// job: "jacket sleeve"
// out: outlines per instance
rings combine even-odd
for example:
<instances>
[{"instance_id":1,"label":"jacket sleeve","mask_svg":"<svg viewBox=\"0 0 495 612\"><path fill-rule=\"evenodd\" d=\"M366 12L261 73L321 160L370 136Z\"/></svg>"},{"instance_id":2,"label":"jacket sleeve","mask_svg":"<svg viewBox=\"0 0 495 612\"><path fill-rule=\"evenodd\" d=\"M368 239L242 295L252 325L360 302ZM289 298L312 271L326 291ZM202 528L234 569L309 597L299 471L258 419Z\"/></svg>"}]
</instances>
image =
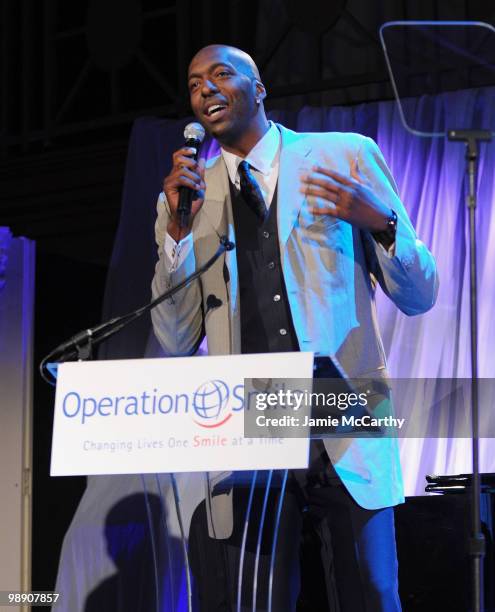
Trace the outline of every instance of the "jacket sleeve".
<instances>
[{"instance_id":1,"label":"jacket sleeve","mask_svg":"<svg viewBox=\"0 0 495 612\"><path fill-rule=\"evenodd\" d=\"M167 355L174 356L190 355L196 351L204 335L201 288L200 281L196 279L172 297L155 307L151 312L151 317L155 335ZM158 259L152 284L152 295L154 299L181 281L195 270L196 264L195 260L194 249L190 249L185 259L176 270L172 271L164 251L164 243L169 217L169 209L164 195L160 194L157 204L157 220L155 226L155 236L158 247Z\"/></svg>"},{"instance_id":2,"label":"jacket sleeve","mask_svg":"<svg viewBox=\"0 0 495 612\"><path fill-rule=\"evenodd\" d=\"M429 310L435 303L438 291L438 276L434 258L424 243L419 240L406 211L398 195L397 187L378 146L372 139L364 137L357 156L359 171L367 180L374 193L396 213L398 218L395 244L389 253L369 232L363 232L366 253L371 272L387 295L401 311L408 315L420 314Z\"/></svg>"}]
</instances>

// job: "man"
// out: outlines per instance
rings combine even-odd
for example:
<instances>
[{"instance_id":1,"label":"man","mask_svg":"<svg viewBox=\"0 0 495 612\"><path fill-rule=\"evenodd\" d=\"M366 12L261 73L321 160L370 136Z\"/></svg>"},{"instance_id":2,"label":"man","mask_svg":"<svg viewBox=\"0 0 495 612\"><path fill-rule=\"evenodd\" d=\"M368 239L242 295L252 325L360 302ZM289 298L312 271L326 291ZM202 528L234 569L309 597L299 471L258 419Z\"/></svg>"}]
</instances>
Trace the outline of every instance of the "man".
<instances>
[{"instance_id":1,"label":"man","mask_svg":"<svg viewBox=\"0 0 495 612\"><path fill-rule=\"evenodd\" d=\"M157 239L160 257L152 286L156 296L194 270L215 252L220 236L226 234L236 243L236 250L218 261L202 278L153 311L154 331L168 355L193 354L206 332L209 354L222 354L303 350L336 357L351 378L386 378L384 353L376 322L374 294L376 282L403 312L414 316L431 308L437 296L437 277L433 257L416 236L379 149L372 140L356 134L297 134L266 120L263 104L266 92L254 61L245 53L229 46L215 45L199 50L189 66L189 87L192 110L204 127L221 144L222 154L206 166L195 162L186 148L176 152L158 204ZM404 501L396 439L325 440L324 446L313 444L307 485L301 489L325 551L333 550L325 559L328 602L346 610L399 610L396 558L392 506ZM210 535L228 542L236 528L231 494L214 495L225 473L209 479L208 516ZM190 227L180 229L177 217L178 192L183 185L195 190ZM281 558L292 555L288 538L280 538ZM285 601L272 609L285 612L294 609L294 601ZM231 602L214 609L230 609Z\"/></svg>"}]
</instances>

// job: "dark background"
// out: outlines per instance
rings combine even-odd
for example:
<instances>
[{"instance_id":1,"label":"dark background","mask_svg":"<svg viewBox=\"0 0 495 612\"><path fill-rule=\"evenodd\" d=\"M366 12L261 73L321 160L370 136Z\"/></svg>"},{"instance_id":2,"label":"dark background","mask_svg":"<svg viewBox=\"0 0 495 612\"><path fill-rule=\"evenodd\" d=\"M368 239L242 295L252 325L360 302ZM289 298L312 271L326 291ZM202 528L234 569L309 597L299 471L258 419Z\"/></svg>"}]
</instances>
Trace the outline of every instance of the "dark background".
<instances>
[{"instance_id":1,"label":"dark background","mask_svg":"<svg viewBox=\"0 0 495 612\"><path fill-rule=\"evenodd\" d=\"M268 92L267 108L295 110L307 105L351 104L392 98L377 32L380 24L393 19L470 20L495 21L495 5L485 0L235 0L226 2L203 0L0 0L0 224L10 227L16 236L26 236L37 242L37 271L35 360L37 364L48 350L79 329L95 324L100 317L105 281L118 219L129 131L135 118L148 115L179 119L189 115L185 77L189 61L197 49L208 43L231 43L250 52L259 66ZM53 589L61 542L86 483L80 478L49 478L53 391L36 376L34 400L33 589Z\"/></svg>"}]
</instances>

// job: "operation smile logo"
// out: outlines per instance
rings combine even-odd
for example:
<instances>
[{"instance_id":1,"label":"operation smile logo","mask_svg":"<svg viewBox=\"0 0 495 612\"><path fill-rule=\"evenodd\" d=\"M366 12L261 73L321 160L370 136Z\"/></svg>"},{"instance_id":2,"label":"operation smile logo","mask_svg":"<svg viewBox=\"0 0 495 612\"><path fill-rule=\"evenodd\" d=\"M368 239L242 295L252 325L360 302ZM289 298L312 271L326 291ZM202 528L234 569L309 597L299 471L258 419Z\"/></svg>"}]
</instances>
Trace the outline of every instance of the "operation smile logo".
<instances>
[{"instance_id":1,"label":"operation smile logo","mask_svg":"<svg viewBox=\"0 0 495 612\"><path fill-rule=\"evenodd\" d=\"M193 419L194 422L201 427L210 429L219 427L226 423L233 415L232 411L227 412L229 396L229 388L225 382L217 379L203 383L195 392L193 396L193 407L196 415L199 420Z\"/></svg>"},{"instance_id":2,"label":"operation smile logo","mask_svg":"<svg viewBox=\"0 0 495 612\"><path fill-rule=\"evenodd\" d=\"M162 417L181 414L187 414L195 424L202 428L211 429L220 427L229 421L235 412L244 411L244 384L238 384L232 387L222 380L218 379L213 379L203 382L194 392L178 393L163 393L156 388L150 392L146 390L124 396L103 395L99 397L84 396L84 394L74 390L66 392L61 401L62 414L67 418L74 419L83 425L97 417L113 417L154 416Z\"/></svg>"}]
</instances>

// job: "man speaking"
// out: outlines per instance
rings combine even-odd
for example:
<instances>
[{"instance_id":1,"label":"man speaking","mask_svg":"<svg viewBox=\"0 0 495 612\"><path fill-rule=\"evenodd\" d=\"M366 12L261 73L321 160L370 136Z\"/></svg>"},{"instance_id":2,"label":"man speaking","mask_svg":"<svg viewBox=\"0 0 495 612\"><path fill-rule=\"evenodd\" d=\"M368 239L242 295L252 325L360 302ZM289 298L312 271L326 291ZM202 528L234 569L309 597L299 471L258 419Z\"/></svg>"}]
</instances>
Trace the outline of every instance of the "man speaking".
<instances>
[{"instance_id":1,"label":"man speaking","mask_svg":"<svg viewBox=\"0 0 495 612\"><path fill-rule=\"evenodd\" d=\"M193 159L191 150L183 147L174 154L172 171L164 180L155 231L160 253L152 288L156 297L205 262L217 249L219 236L226 235L236 243L236 250L224 256L201 278L152 311L154 330L167 355L193 354L206 333L209 355L313 350L316 355L335 355L351 378L386 378L384 353L376 321L374 293L377 282L401 311L411 316L427 311L435 302L438 284L433 256L417 237L398 195L395 183L377 146L370 138L350 133L295 133L267 120L263 103L266 91L254 61L240 49L215 44L199 51L190 63L188 76L191 106L200 124L221 144L221 154L204 166ZM273 611L294 611L297 594L298 530L302 508L309 512L321 541L328 605L348 612L400 610L392 507L404 500L397 442L393 438L331 439L312 444L310 466L304 487L295 478L290 482L278 548ZM210 590L199 581L199 596L203 610L235 610L237 578L235 568L236 493L221 484L222 476L210 475L208 497L208 527L210 536L222 541L226 584ZM181 186L195 190L189 222L182 228L177 211Z\"/></svg>"}]
</instances>

